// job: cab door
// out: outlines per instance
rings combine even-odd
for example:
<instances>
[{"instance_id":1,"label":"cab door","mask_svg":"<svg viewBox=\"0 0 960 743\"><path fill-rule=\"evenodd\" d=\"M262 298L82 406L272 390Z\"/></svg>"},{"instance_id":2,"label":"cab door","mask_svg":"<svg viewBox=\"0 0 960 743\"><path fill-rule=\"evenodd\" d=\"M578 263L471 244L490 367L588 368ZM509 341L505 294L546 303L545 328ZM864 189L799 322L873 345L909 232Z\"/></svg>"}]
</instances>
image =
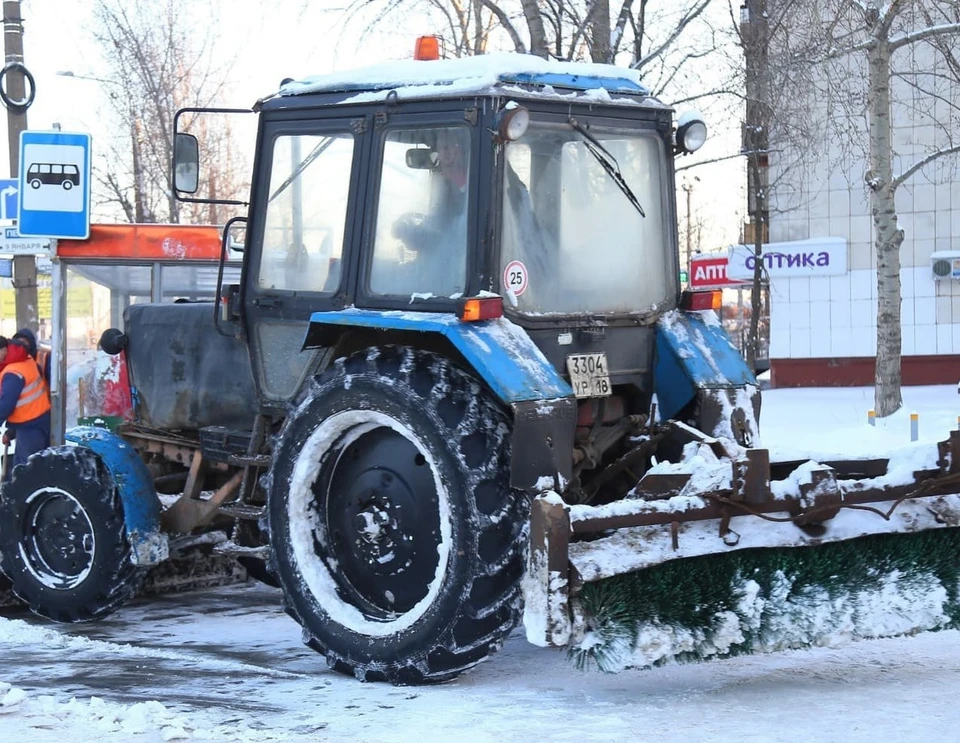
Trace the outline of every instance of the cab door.
<instances>
[{"instance_id":1,"label":"cab door","mask_svg":"<svg viewBox=\"0 0 960 743\"><path fill-rule=\"evenodd\" d=\"M479 205L475 174L480 154L480 140L475 109L451 108L427 112L384 115L371 136L370 189L365 206L367 216L356 305L363 308L455 312L460 298L480 289L476 256Z\"/></svg>"},{"instance_id":2,"label":"cab door","mask_svg":"<svg viewBox=\"0 0 960 743\"><path fill-rule=\"evenodd\" d=\"M360 230L357 217L364 195L362 172L365 146L362 134L368 127L365 116L345 118L319 118L265 122L261 134L259 163L247 239L247 257L242 301L245 326L254 374L263 406L276 409L293 398L318 359L319 350L301 351L311 313L342 308L353 301L353 288L356 278L356 246Z\"/></svg>"}]
</instances>

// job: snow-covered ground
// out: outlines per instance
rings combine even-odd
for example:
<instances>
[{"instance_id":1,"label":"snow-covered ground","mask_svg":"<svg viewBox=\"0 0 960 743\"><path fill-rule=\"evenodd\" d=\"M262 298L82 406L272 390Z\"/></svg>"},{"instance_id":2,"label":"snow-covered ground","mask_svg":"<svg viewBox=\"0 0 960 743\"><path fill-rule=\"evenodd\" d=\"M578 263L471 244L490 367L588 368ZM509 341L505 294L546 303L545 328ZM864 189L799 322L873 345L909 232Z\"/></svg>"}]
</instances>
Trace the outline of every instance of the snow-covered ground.
<instances>
[{"instance_id":1,"label":"snow-covered ground","mask_svg":"<svg viewBox=\"0 0 960 743\"><path fill-rule=\"evenodd\" d=\"M849 645L607 675L577 671L560 652L533 647L515 633L500 654L454 682L432 687L400 688L382 684L364 684L328 671L322 658L301 645L299 627L282 612L277 591L253 584L137 601L95 625L51 626L22 611L9 611L0 621L0 742L217 740L222 741L488 741L692 741L935 741L955 739L960 720L960 632L953 631ZM878 457L909 444L909 412L920 413L920 444L928 446L956 426L960 400L954 386L904 389L905 412L872 428L866 424L872 389L774 390L765 392L761 428L764 442L780 458L853 456Z\"/></svg>"},{"instance_id":2,"label":"snow-covered ground","mask_svg":"<svg viewBox=\"0 0 960 743\"><path fill-rule=\"evenodd\" d=\"M903 447L931 445L946 438L950 429L957 429L960 412L960 395L954 385L902 387L903 406L897 413L885 419L877 419L874 427L868 424L868 412L874 408L874 391L872 387L851 388L779 389L764 391L762 395L761 428L762 443L780 460L810 458L828 460L842 456L848 458L882 458ZM918 413L919 438L917 444L910 444L910 413Z\"/></svg>"}]
</instances>

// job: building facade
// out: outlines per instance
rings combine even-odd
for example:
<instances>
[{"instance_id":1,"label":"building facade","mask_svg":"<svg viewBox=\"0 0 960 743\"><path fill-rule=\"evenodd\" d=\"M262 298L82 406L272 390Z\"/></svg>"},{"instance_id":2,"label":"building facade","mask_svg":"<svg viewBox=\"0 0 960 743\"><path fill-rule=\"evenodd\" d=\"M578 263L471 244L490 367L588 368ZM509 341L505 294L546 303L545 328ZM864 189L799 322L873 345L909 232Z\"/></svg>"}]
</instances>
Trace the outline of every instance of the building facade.
<instances>
[{"instance_id":1,"label":"building facade","mask_svg":"<svg viewBox=\"0 0 960 743\"><path fill-rule=\"evenodd\" d=\"M811 72L810 96L802 108L809 115L815 137L804 141L789 137L796 132L776 123L777 110L771 112L768 170L760 184L768 186L769 248L810 245L825 241L845 246L845 260L817 265L816 259L794 259L793 271L770 267L770 352L773 385L873 385L877 335L877 274L876 233L866 179L869 171L865 55L858 52ZM903 383L910 384L956 383L960 375L960 179L957 174L960 154L945 155L917 171L898 188L895 201L899 228L904 236L900 252ZM960 145L960 68L950 50L960 48L960 34L945 46L922 42L895 53L891 93L893 173L896 177L934 152ZM776 38L770 39L770 64L775 64Z\"/></svg>"}]
</instances>

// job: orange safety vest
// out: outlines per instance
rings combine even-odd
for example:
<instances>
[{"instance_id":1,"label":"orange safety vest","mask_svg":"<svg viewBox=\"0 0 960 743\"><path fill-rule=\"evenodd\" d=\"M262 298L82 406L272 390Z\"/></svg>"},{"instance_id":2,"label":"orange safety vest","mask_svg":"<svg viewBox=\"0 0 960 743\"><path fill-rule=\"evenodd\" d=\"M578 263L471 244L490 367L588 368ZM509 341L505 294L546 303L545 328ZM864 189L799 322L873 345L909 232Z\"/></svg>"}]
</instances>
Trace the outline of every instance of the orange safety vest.
<instances>
[{"instance_id":1,"label":"orange safety vest","mask_svg":"<svg viewBox=\"0 0 960 743\"><path fill-rule=\"evenodd\" d=\"M0 385L7 374L14 373L23 378L24 385L14 410L9 417L7 422L14 424L24 423L35 419L51 410L51 406L47 387L34 359L28 357L25 361L8 364L0 374Z\"/></svg>"}]
</instances>

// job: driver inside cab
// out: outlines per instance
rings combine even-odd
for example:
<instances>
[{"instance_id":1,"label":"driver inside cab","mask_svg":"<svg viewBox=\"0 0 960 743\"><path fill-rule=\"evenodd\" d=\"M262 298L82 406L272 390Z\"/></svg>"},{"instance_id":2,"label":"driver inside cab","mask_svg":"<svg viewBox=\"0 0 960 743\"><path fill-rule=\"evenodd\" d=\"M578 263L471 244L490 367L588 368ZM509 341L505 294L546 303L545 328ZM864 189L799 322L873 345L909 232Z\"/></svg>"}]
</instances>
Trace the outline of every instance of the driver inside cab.
<instances>
[{"instance_id":1,"label":"driver inside cab","mask_svg":"<svg viewBox=\"0 0 960 743\"><path fill-rule=\"evenodd\" d=\"M388 216L388 210L398 215L388 220L390 241L401 249L394 254L394 267L389 276L385 265L375 266L371 284L374 291L387 294L416 294L448 297L463 292L466 282L467 222L469 187L469 131L462 126L442 129L421 130L417 146L410 148L409 140L403 145L405 181L400 181L385 165L381 193L381 217ZM385 240L378 240L377 252L386 258Z\"/></svg>"}]
</instances>

